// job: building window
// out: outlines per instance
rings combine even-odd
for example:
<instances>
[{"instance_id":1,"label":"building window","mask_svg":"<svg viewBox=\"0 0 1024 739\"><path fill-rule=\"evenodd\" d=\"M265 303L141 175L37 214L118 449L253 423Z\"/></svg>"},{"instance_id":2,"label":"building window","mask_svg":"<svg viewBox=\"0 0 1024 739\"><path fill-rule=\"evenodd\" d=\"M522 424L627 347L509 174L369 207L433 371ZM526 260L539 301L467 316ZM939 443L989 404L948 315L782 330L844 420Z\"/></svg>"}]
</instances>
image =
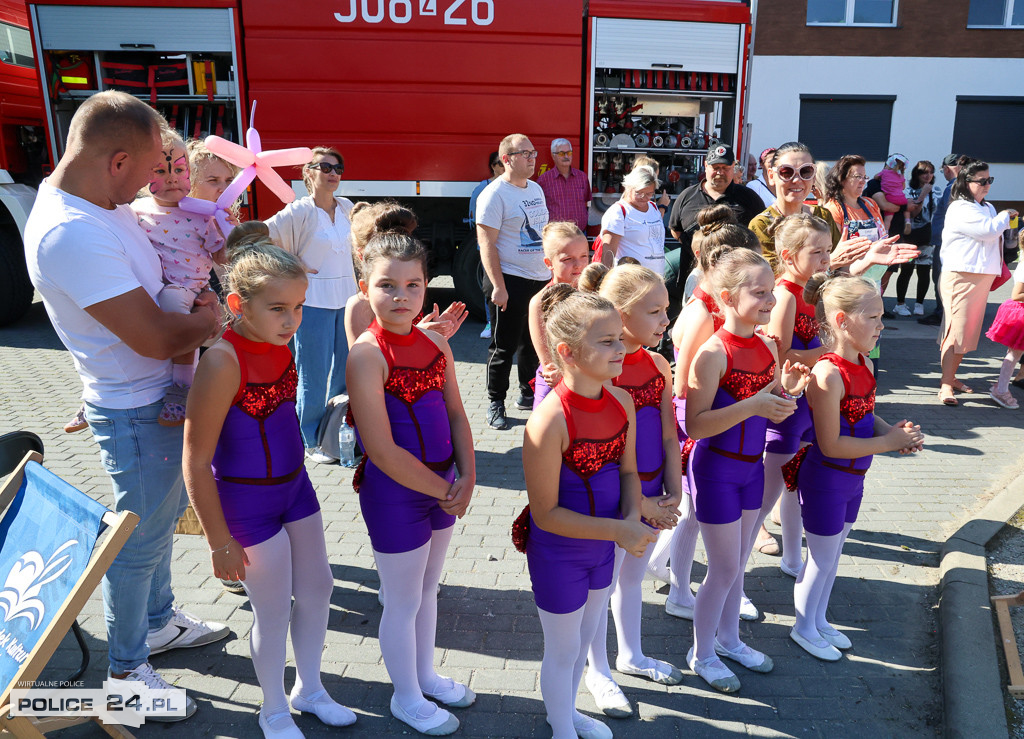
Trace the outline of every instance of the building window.
<instances>
[{"instance_id":1,"label":"building window","mask_svg":"<svg viewBox=\"0 0 1024 739\"><path fill-rule=\"evenodd\" d=\"M807 25L861 25L892 26L896 23L897 0L808 0L807 9ZM1024 0L1019 1L1024 5Z\"/></svg>"},{"instance_id":2,"label":"building window","mask_svg":"<svg viewBox=\"0 0 1024 739\"><path fill-rule=\"evenodd\" d=\"M991 28L1024 26L1024 0L970 0L968 16L968 27L987 27Z\"/></svg>"},{"instance_id":3,"label":"building window","mask_svg":"<svg viewBox=\"0 0 1024 739\"><path fill-rule=\"evenodd\" d=\"M1020 144L1020 131L1024 129L1024 97L1004 97L958 96L953 136L953 150L988 162L1005 163L1024 163L1024 149Z\"/></svg>"},{"instance_id":4,"label":"building window","mask_svg":"<svg viewBox=\"0 0 1024 739\"><path fill-rule=\"evenodd\" d=\"M799 140L808 146L816 159L834 161L845 154L858 154L870 161L883 161L888 157L893 103L896 96L871 96L849 95L839 96L801 95L799 127Z\"/></svg>"}]
</instances>

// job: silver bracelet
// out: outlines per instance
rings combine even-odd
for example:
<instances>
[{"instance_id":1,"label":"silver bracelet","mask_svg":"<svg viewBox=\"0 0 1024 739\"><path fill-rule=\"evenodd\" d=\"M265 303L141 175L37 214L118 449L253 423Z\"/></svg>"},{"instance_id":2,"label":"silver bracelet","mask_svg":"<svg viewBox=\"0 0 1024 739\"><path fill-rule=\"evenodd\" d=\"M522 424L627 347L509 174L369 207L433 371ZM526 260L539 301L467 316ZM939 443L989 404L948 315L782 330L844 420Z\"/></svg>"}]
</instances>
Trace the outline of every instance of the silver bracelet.
<instances>
[{"instance_id":1,"label":"silver bracelet","mask_svg":"<svg viewBox=\"0 0 1024 739\"><path fill-rule=\"evenodd\" d=\"M780 388L780 395L783 399L792 400L796 400L800 399L804 395L803 391L796 395L792 395L783 389Z\"/></svg>"},{"instance_id":2,"label":"silver bracelet","mask_svg":"<svg viewBox=\"0 0 1024 739\"><path fill-rule=\"evenodd\" d=\"M216 549L210 549L210 553L213 554L228 550L232 542L235 541L234 537L230 537L228 543L221 547Z\"/></svg>"}]
</instances>

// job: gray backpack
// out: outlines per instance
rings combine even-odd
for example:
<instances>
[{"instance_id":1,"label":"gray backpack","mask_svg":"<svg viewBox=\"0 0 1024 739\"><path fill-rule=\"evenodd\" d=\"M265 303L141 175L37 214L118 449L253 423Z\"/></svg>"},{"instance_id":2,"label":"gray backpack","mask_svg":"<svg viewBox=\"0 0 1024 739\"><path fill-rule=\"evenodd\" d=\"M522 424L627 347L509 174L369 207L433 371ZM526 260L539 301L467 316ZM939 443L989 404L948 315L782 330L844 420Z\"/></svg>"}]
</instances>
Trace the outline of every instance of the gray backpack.
<instances>
[{"instance_id":1,"label":"gray backpack","mask_svg":"<svg viewBox=\"0 0 1024 739\"><path fill-rule=\"evenodd\" d=\"M317 436L319 447L328 455L337 459L341 457L339 446L339 433L348 409L348 394L339 394L328 401L325 414L318 427Z\"/></svg>"}]
</instances>

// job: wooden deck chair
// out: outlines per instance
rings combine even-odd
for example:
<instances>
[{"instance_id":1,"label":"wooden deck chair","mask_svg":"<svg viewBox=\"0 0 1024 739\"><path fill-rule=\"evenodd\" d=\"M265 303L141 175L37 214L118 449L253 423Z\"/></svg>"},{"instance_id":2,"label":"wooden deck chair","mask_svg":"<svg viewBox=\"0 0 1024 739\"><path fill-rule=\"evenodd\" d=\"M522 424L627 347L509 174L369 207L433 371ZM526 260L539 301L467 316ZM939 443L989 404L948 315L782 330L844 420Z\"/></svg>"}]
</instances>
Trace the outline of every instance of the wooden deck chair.
<instances>
[{"instance_id":1,"label":"wooden deck chair","mask_svg":"<svg viewBox=\"0 0 1024 739\"><path fill-rule=\"evenodd\" d=\"M41 454L32 450L0 487L0 628L9 647L17 642L19 648L0 650L0 730L21 737L41 737L49 731L95 720L110 737L132 737L122 726L104 724L93 717L59 717L34 719L10 716L10 692L17 687L29 687L36 680L139 521L138 516L130 511L115 514L40 465Z\"/></svg>"}]
</instances>

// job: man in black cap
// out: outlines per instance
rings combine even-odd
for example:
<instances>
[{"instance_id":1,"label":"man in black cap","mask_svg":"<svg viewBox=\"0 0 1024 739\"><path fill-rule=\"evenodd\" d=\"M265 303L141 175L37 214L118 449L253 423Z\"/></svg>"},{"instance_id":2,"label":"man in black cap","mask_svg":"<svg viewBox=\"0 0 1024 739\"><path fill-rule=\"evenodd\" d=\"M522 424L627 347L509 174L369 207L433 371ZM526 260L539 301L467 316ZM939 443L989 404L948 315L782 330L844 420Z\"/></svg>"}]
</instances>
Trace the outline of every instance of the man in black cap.
<instances>
[{"instance_id":1,"label":"man in black cap","mask_svg":"<svg viewBox=\"0 0 1024 739\"><path fill-rule=\"evenodd\" d=\"M765 209L765 204L758 195L746 186L733 183L735 159L733 148L720 142L709 149L705 161L705 180L684 190L673 204L669 221L670 231L682 246L680 275L683 282L691 269L685 265L693 263L690 248L692 236L697 227L696 221L698 212L707 206L719 203L728 205L735 213L740 224L746 226L750 220Z\"/></svg>"},{"instance_id":2,"label":"man in black cap","mask_svg":"<svg viewBox=\"0 0 1024 739\"><path fill-rule=\"evenodd\" d=\"M932 242L935 247L933 253L932 277L935 290L936 305L934 311L929 315L919 319L918 322L925 325L941 325L943 311L939 289L939 281L941 274L940 252L945 215L950 201L952 186L956 179L960 167L962 156L952 153L942 159L942 172L947 182L939 201L932 219Z\"/></svg>"}]
</instances>

